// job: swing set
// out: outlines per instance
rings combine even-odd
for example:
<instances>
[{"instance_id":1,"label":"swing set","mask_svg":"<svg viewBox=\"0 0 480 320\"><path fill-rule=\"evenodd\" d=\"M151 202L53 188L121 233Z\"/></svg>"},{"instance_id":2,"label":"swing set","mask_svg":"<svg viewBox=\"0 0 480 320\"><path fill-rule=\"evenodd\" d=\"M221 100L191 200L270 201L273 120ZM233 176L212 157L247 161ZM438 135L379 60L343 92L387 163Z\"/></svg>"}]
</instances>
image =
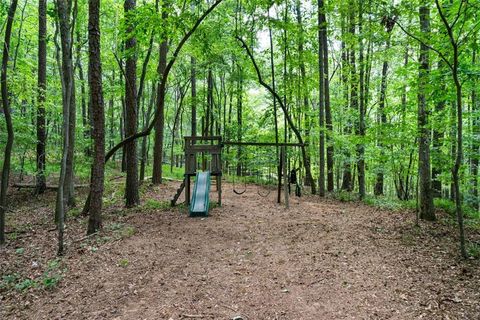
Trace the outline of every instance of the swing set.
<instances>
[{"instance_id":1,"label":"swing set","mask_svg":"<svg viewBox=\"0 0 480 320\"><path fill-rule=\"evenodd\" d=\"M224 145L237 146L242 147L246 146L261 147L275 147L280 148L280 155L279 160L277 166L278 171L277 174L278 179L277 188L277 202L280 203L281 201L282 190L284 194L284 201L287 208L289 207L289 180L287 164L287 147L301 147L303 144L295 143L287 143L253 142L241 142L227 141L222 144ZM239 190L235 181L235 177L233 180L233 192L238 195L243 195L247 190L247 177L244 177L243 188ZM269 190L262 192L259 186L259 174L257 171L257 194L263 197L267 197L271 194L271 190ZM283 179L283 190L282 189L282 177ZM269 180L271 176L269 173Z\"/></svg>"},{"instance_id":2,"label":"swing set","mask_svg":"<svg viewBox=\"0 0 480 320\"><path fill-rule=\"evenodd\" d=\"M184 189L185 191L185 204L191 205L190 212L192 216L195 212L204 215L208 215L210 180L210 176L215 177L216 185L216 190L218 194L218 204L221 205L222 199L222 185L221 181L222 173L222 152L224 146L237 146L241 148L246 146L261 147L275 147L280 148L280 155L277 168L277 175L278 179L277 188L277 202L280 203L282 190L282 177L283 179L284 206L289 207L289 180L287 164L287 147L302 147L302 144L296 143L243 142L229 141L222 141L222 136L211 136L205 137L185 136L185 170L184 179L180 187L171 202L174 207ZM247 176L244 176L243 187L239 188L234 175L233 182L233 192L238 195L242 195L246 193L247 189ZM271 190L262 192L260 186L260 173L258 169L256 173L257 189L257 194L263 197L269 197ZM193 196L191 196L191 178L196 176ZM270 181L272 174L270 171L267 177ZM210 158L209 162L205 159ZM201 208L199 212L197 208Z\"/></svg>"}]
</instances>

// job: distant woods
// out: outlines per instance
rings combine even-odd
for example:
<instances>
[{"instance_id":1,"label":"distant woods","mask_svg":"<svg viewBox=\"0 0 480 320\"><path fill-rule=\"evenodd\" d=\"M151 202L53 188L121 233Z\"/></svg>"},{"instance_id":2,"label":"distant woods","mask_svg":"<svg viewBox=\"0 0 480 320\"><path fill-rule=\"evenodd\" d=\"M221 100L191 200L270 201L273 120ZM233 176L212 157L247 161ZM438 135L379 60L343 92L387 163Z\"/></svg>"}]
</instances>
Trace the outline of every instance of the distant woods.
<instances>
[{"instance_id":1,"label":"distant woods","mask_svg":"<svg viewBox=\"0 0 480 320\"><path fill-rule=\"evenodd\" d=\"M140 206L142 183L162 184L166 177L182 179L183 135L219 135L229 141L286 142L304 143L304 147L289 149L287 161L289 170L297 168L305 190L323 197L335 194L352 194L360 198L394 198L417 203L418 219L436 220L435 203L451 200L455 205L461 252L466 257L465 218L479 217L478 173L480 138L480 122L478 42L480 5L476 2L459 0L377 1L263 1L227 0L223 1L93 0L10 0L0 6L0 26L2 42L0 141L3 153L0 195L0 242L5 242L5 222L12 204L8 200L9 184L20 183L30 186L35 195L41 197L48 187L56 187L57 197L55 213L52 217L58 227L61 253L64 223L71 208L82 205L89 216L88 233L94 233L102 227L103 194L111 176L126 177L122 191L126 207ZM265 152L251 148L224 147L223 165L226 175L255 176L280 182L279 151ZM86 204L74 186L84 183L91 185Z\"/></svg>"}]
</instances>

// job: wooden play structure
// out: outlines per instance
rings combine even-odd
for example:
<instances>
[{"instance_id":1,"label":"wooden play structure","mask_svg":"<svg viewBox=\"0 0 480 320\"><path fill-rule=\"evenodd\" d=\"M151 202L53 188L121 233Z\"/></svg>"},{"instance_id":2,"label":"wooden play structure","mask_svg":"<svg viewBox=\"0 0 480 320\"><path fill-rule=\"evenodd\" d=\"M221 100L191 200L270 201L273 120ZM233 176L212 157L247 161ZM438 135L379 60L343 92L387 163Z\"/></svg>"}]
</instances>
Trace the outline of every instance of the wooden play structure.
<instances>
[{"instance_id":1,"label":"wooden play structure","mask_svg":"<svg viewBox=\"0 0 480 320\"><path fill-rule=\"evenodd\" d=\"M190 207L190 215L208 215L208 207L209 201L208 192L210 188L210 177L215 177L216 186L216 190L218 194L218 202L221 206L222 188L221 184L222 168L222 163L221 156L223 145L221 136L201 137L191 136L184 137L185 143L185 170L184 179L180 187L171 202L171 205L174 206L178 200L183 190L185 190L185 204L190 205L192 200L196 203ZM191 198L191 178L196 176L196 182L200 181L201 184L196 183L194 187L194 199ZM199 207L202 203L204 208L203 214L201 211L195 212L195 207ZM205 173L200 175L200 170Z\"/></svg>"},{"instance_id":2,"label":"wooden play structure","mask_svg":"<svg viewBox=\"0 0 480 320\"><path fill-rule=\"evenodd\" d=\"M184 179L171 202L171 206L175 206L182 192L185 191L185 203L189 206L190 216L197 216L199 215L204 216L208 215L209 205L210 201L209 197L211 177L215 177L216 191L218 194L218 204L221 205L222 201L222 150L225 145L237 146L276 147L280 147L279 171L279 175L283 177L283 189L285 204L288 209L289 205L288 175L286 162L287 156L287 147L298 147L302 144L292 143L241 142L232 142L222 141L222 136L209 136L205 137L195 136L186 136L184 149L185 155L185 170ZM278 200L279 202L282 190L282 184L279 176L278 189ZM191 193L191 178L195 176L193 195Z\"/></svg>"}]
</instances>

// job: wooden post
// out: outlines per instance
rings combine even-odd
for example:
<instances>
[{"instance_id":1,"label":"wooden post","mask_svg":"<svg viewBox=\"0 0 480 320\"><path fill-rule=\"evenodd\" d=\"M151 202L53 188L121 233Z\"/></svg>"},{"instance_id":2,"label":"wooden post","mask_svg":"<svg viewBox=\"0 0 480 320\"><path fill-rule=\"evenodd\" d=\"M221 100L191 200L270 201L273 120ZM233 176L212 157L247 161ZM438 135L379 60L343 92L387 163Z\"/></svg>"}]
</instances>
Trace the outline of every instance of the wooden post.
<instances>
[{"instance_id":1,"label":"wooden post","mask_svg":"<svg viewBox=\"0 0 480 320\"><path fill-rule=\"evenodd\" d=\"M289 202L288 185L288 175L286 163L286 158L287 160L286 153L286 146L282 146L281 153L283 172L284 184L284 191L285 205L288 210L289 206Z\"/></svg>"},{"instance_id":2,"label":"wooden post","mask_svg":"<svg viewBox=\"0 0 480 320\"><path fill-rule=\"evenodd\" d=\"M190 204L190 175L186 174L185 177L186 181L185 188L185 202L187 205L188 207Z\"/></svg>"},{"instance_id":3,"label":"wooden post","mask_svg":"<svg viewBox=\"0 0 480 320\"><path fill-rule=\"evenodd\" d=\"M221 175L217 175L216 180L217 178L217 183L218 199L218 203L220 207L222 204L222 194L221 183L222 177Z\"/></svg>"}]
</instances>

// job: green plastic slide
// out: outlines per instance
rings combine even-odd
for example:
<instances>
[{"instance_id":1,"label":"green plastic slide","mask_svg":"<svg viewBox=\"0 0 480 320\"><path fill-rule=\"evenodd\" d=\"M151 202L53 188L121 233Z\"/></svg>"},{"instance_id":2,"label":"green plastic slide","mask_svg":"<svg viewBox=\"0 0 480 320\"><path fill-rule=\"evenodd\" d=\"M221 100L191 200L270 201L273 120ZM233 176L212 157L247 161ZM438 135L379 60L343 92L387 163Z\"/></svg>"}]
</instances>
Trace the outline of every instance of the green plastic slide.
<instances>
[{"instance_id":1,"label":"green plastic slide","mask_svg":"<svg viewBox=\"0 0 480 320\"><path fill-rule=\"evenodd\" d=\"M211 181L210 176L210 171L204 172L198 172L196 175L194 189L190 206L190 216L208 216L209 207L209 203L210 181Z\"/></svg>"}]
</instances>

